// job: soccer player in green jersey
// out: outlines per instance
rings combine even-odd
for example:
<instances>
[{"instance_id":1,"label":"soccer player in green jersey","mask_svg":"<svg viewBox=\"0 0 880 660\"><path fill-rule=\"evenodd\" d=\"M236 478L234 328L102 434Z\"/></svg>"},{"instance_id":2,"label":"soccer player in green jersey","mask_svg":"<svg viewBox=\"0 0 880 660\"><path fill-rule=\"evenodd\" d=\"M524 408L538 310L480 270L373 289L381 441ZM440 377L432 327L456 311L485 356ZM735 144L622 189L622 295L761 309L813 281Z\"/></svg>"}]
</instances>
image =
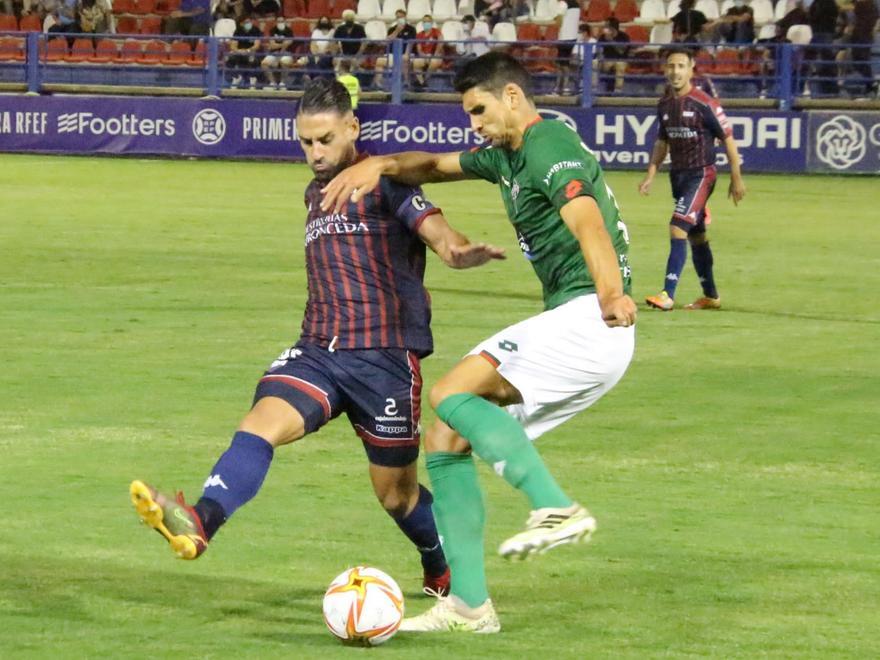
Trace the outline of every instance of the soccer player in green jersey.
<instances>
[{"instance_id":1,"label":"soccer player in green jersey","mask_svg":"<svg viewBox=\"0 0 880 660\"><path fill-rule=\"evenodd\" d=\"M471 450L529 499L532 510L524 531L502 542L498 552L507 558L520 558L564 544L588 539L597 524L586 509L571 499L553 479L531 441L593 404L620 380L633 355L636 307L629 295L628 237L615 200L596 159L576 133L561 122L541 119L534 104L530 76L514 58L494 51L466 64L454 81L474 130L490 144L474 151L442 154L411 152L368 158L340 173L324 189L323 207L328 210L362 198L385 176L411 184L481 178L497 184L524 254L542 282L545 311L503 330L479 345L434 385L429 397L439 419L426 435L427 465L435 496L433 508L452 575L451 594L422 615L403 620L401 631L458 630L485 633L498 632L501 627L488 594L483 561L484 509Z\"/></svg>"}]
</instances>

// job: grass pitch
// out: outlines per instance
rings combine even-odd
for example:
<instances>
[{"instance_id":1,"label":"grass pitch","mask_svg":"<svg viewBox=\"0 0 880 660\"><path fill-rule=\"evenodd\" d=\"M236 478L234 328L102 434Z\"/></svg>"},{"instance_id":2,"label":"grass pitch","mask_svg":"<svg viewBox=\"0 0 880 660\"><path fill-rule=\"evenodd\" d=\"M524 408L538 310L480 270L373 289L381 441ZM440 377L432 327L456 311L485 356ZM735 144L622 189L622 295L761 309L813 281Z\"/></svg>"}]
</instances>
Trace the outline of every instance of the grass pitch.
<instances>
[{"instance_id":1,"label":"grass pitch","mask_svg":"<svg viewBox=\"0 0 880 660\"><path fill-rule=\"evenodd\" d=\"M641 311L635 361L621 384L593 409L541 439L539 448L563 485L596 513L601 527L588 547L565 548L532 562L510 566L493 553L498 543L525 521L527 504L483 466L481 472L488 503L487 556L489 578L504 629L500 636L400 635L377 651L344 648L331 638L320 617L321 596L330 578L356 562L375 565L395 575L407 594L410 613L424 610L417 556L372 498L361 446L342 419L296 445L279 451L261 494L222 530L203 559L191 563L175 560L159 536L138 525L126 489L135 476L195 495L247 406L260 371L297 337L305 293L302 251L304 165L2 156L0 442L0 490L4 514L0 535L0 657L225 657L350 658L367 652L393 658L780 657L876 657L880 654L878 542L880 315L875 301L880 281L877 179L748 175L749 196L738 210L725 199L727 176L722 176L714 198L712 235L723 311L702 313ZM452 272L432 258L427 278L434 302L436 354L423 363L427 386L482 337L540 310L539 289L489 184L470 182L429 187L427 193L470 237L505 245L511 258L478 271ZM671 199L664 179L648 199L635 195L639 173L608 173L630 230L637 299L662 285ZM690 264L677 297L684 303L699 293Z\"/></svg>"}]
</instances>

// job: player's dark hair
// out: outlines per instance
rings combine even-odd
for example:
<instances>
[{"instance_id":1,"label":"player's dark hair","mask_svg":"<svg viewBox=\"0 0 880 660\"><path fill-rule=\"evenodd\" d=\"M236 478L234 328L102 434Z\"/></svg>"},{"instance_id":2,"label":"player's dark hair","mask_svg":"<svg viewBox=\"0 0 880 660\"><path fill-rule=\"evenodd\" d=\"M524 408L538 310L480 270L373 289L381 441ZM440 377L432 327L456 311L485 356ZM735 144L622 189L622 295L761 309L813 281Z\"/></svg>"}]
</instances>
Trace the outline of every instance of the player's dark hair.
<instances>
[{"instance_id":1,"label":"player's dark hair","mask_svg":"<svg viewBox=\"0 0 880 660\"><path fill-rule=\"evenodd\" d=\"M694 59L694 53L692 49L681 46L674 46L661 50L661 59L665 61L671 56L677 54L686 55L692 62Z\"/></svg>"},{"instance_id":2,"label":"player's dark hair","mask_svg":"<svg viewBox=\"0 0 880 660\"><path fill-rule=\"evenodd\" d=\"M345 115L352 111L352 106L350 94L344 85L335 79L322 79L312 80L305 88L298 107L298 114L317 114L327 112L335 112L340 115Z\"/></svg>"},{"instance_id":3,"label":"player's dark hair","mask_svg":"<svg viewBox=\"0 0 880 660\"><path fill-rule=\"evenodd\" d=\"M496 51L492 51L469 61L456 76L454 82L454 89L461 94L477 86L499 97L505 85L512 83L518 85L528 99L532 99L533 93L532 83L530 75L520 62L508 54Z\"/></svg>"}]
</instances>

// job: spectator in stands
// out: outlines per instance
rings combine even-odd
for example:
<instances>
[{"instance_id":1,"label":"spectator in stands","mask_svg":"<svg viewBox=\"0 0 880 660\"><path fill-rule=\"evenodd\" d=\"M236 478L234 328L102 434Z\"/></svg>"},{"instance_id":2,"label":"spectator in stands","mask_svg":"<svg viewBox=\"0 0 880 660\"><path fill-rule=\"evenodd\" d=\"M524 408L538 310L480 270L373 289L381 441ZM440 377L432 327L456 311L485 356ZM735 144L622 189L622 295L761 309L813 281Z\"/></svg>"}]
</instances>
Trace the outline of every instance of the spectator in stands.
<instances>
[{"instance_id":1,"label":"spectator in stands","mask_svg":"<svg viewBox=\"0 0 880 660\"><path fill-rule=\"evenodd\" d=\"M266 49L267 53L260 65L269 87L286 89L287 77L283 72L276 74L275 69L284 69L289 70L294 67L294 60L292 52L294 34L284 18L279 18L269 36Z\"/></svg>"},{"instance_id":2,"label":"spectator in stands","mask_svg":"<svg viewBox=\"0 0 880 660\"><path fill-rule=\"evenodd\" d=\"M333 69L333 58L331 45L334 32L331 20L326 16L321 16L312 32L309 47L308 67L310 72L307 77L324 74L329 76Z\"/></svg>"},{"instance_id":3,"label":"spectator in stands","mask_svg":"<svg viewBox=\"0 0 880 660\"><path fill-rule=\"evenodd\" d=\"M256 84L261 60L260 54L262 33L250 16L244 15L240 21L230 42L230 52L226 61L226 75L231 87L235 87L242 82L242 76L249 78L252 86ZM242 74L236 74L239 70Z\"/></svg>"},{"instance_id":4,"label":"spectator in stands","mask_svg":"<svg viewBox=\"0 0 880 660\"><path fill-rule=\"evenodd\" d=\"M406 10L398 9L395 13L395 22L387 29L387 46L385 54L380 56L376 59L373 86L377 88L381 88L385 67L393 65L392 50L392 43L396 40L403 41L403 58L402 65L405 83L408 87L411 42L416 39L417 33L415 28L406 22Z\"/></svg>"},{"instance_id":5,"label":"spectator in stands","mask_svg":"<svg viewBox=\"0 0 880 660\"><path fill-rule=\"evenodd\" d=\"M734 0L733 4L722 17L708 25L706 29L712 32L712 41L717 42L722 41L733 44L750 44L755 40L754 19L754 10L746 4L745 0ZM783 2L786 0L777 0Z\"/></svg>"},{"instance_id":6,"label":"spectator in stands","mask_svg":"<svg viewBox=\"0 0 880 660\"><path fill-rule=\"evenodd\" d=\"M48 15L53 14L57 8L59 4L58 0L23 0L22 7L22 16L34 15L39 17L42 22Z\"/></svg>"},{"instance_id":7,"label":"spectator in stands","mask_svg":"<svg viewBox=\"0 0 880 660\"><path fill-rule=\"evenodd\" d=\"M274 15L278 15L282 13L281 3L280 0L260 0L255 4L252 3L252 13L261 16Z\"/></svg>"},{"instance_id":8,"label":"spectator in stands","mask_svg":"<svg viewBox=\"0 0 880 660\"><path fill-rule=\"evenodd\" d=\"M766 98L769 86L774 80L778 66L779 56L780 58L779 48L782 44L791 43L787 36L787 29L781 20L775 24L775 33L773 37L764 39L757 40L757 49L761 59L761 76L759 94L760 98ZM806 18L806 13L801 9Z\"/></svg>"},{"instance_id":9,"label":"spectator in stands","mask_svg":"<svg viewBox=\"0 0 880 660\"><path fill-rule=\"evenodd\" d=\"M701 41L701 34L708 20L704 14L694 8L695 4L695 0L681 0L680 11L672 17L673 35L673 41L685 43L694 43Z\"/></svg>"},{"instance_id":10,"label":"spectator in stands","mask_svg":"<svg viewBox=\"0 0 880 660\"><path fill-rule=\"evenodd\" d=\"M555 90L557 94L572 94L576 85L572 85L571 78L572 70L577 63L572 56L579 32L580 16L581 9L579 0L564 0L565 10L556 18L559 26L558 39L561 43L557 44L557 61L558 75Z\"/></svg>"},{"instance_id":11,"label":"spectator in stands","mask_svg":"<svg viewBox=\"0 0 880 660\"><path fill-rule=\"evenodd\" d=\"M787 35L788 29L794 25L809 25L809 17L802 1L798 0L793 8L785 14L783 18L778 21L777 25L782 31L783 36Z\"/></svg>"},{"instance_id":12,"label":"spectator in stands","mask_svg":"<svg viewBox=\"0 0 880 660\"><path fill-rule=\"evenodd\" d=\"M359 102L360 88L360 84L358 78L351 73L351 60L341 60L339 64L339 70L337 74L337 80L344 85L348 92L350 97L352 110L356 110Z\"/></svg>"},{"instance_id":13,"label":"spectator in stands","mask_svg":"<svg viewBox=\"0 0 880 660\"><path fill-rule=\"evenodd\" d=\"M604 78L607 92L620 92L623 88L625 72L630 51L630 37L620 29L618 19L612 16L606 20L597 44L600 61L600 73L605 74L614 73L613 78L609 77Z\"/></svg>"},{"instance_id":14,"label":"spectator in stands","mask_svg":"<svg viewBox=\"0 0 880 660\"><path fill-rule=\"evenodd\" d=\"M51 33L77 33L81 32L77 14L78 4L78 0L60 0L60 1L54 12L55 23L47 30ZM71 44L74 38L69 38Z\"/></svg>"},{"instance_id":15,"label":"spectator in stands","mask_svg":"<svg viewBox=\"0 0 880 660\"><path fill-rule=\"evenodd\" d=\"M417 33L414 45L414 53L412 58L412 67L415 78L414 86L422 89L426 88L431 74L441 67L442 63L443 48L441 31L435 26L432 16L426 14L422 19L419 32Z\"/></svg>"},{"instance_id":16,"label":"spectator in stands","mask_svg":"<svg viewBox=\"0 0 880 660\"><path fill-rule=\"evenodd\" d=\"M337 67L340 60L347 59L352 61L351 73L358 71L361 56L367 44L365 31L363 26L355 22L356 12L348 8L342 13L343 23L337 27L333 34L333 38L340 41L334 41L331 45L332 52L336 57L335 64Z\"/></svg>"},{"instance_id":17,"label":"spectator in stands","mask_svg":"<svg viewBox=\"0 0 880 660\"><path fill-rule=\"evenodd\" d=\"M465 15L462 20L462 41L455 44L456 53L459 55L459 62L456 67L462 66L469 60L480 56L489 51L488 43L490 39L490 31L487 23L483 21L477 21L474 15Z\"/></svg>"},{"instance_id":18,"label":"spectator in stands","mask_svg":"<svg viewBox=\"0 0 880 660\"><path fill-rule=\"evenodd\" d=\"M519 17L529 15L529 7L525 0L476 0L474 6L475 15L486 21L491 29L499 22L513 22Z\"/></svg>"},{"instance_id":19,"label":"spectator in stands","mask_svg":"<svg viewBox=\"0 0 880 660\"><path fill-rule=\"evenodd\" d=\"M835 0L814 0L808 10L809 23L813 34L811 44L812 48L808 51L808 58L814 62L814 74L819 78L818 85L819 92L824 95L837 95L838 89L835 73L834 50L828 47L833 41L839 11Z\"/></svg>"},{"instance_id":20,"label":"spectator in stands","mask_svg":"<svg viewBox=\"0 0 880 660\"><path fill-rule=\"evenodd\" d=\"M83 33L104 34L108 33L112 22L112 15L109 6L102 2L95 0L81 0L78 11L80 28Z\"/></svg>"},{"instance_id":21,"label":"spectator in stands","mask_svg":"<svg viewBox=\"0 0 880 660\"><path fill-rule=\"evenodd\" d=\"M850 35L851 49L851 59L854 71L858 73L864 83L866 95L878 95L878 82L874 76L871 63L871 52L878 16L878 7L873 0L856 0L852 6L852 19Z\"/></svg>"},{"instance_id":22,"label":"spectator in stands","mask_svg":"<svg viewBox=\"0 0 880 660\"><path fill-rule=\"evenodd\" d=\"M211 18L211 0L182 0L179 8L171 13L164 21L163 30L164 34L201 35L206 35L210 34Z\"/></svg>"}]
</instances>

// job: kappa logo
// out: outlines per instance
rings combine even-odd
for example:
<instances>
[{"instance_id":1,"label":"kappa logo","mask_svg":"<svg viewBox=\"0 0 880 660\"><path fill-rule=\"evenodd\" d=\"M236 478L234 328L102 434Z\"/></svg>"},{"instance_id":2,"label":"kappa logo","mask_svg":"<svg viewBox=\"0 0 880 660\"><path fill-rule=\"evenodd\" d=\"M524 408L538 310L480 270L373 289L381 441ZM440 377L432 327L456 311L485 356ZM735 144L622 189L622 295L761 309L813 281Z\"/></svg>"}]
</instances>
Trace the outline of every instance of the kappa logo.
<instances>
[{"instance_id":1,"label":"kappa logo","mask_svg":"<svg viewBox=\"0 0 880 660\"><path fill-rule=\"evenodd\" d=\"M837 115L821 125L816 134L816 156L823 162L837 170L846 170L861 161L866 155L868 141L876 147L880 147L880 123L875 124L869 131L861 124L846 115Z\"/></svg>"},{"instance_id":2,"label":"kappa logo","mask_svg":"<svg viewBox=\"0 0 880 660\"><path fill-rule=\"evenodd\" d=\"M228 490L228 488L224 482L219 474L215 475L211 475L204 484L203 489L206 489L210 487L220 487L224 489L224 490Z\"/></svg>"},{"instance_id":3,"label":"kappa logo","mask_svg":"<svg viewBox=\"0 0 880 660\"><path fill-rule=\"evenodd\" d=\"M209 146L215 145L222 141L226 132L226 122L224 116L217 110L210 108L201 109L193 118L192 123L192 131L195 138L198 142L204 145Z\"/></svg>"}]
</instances>

